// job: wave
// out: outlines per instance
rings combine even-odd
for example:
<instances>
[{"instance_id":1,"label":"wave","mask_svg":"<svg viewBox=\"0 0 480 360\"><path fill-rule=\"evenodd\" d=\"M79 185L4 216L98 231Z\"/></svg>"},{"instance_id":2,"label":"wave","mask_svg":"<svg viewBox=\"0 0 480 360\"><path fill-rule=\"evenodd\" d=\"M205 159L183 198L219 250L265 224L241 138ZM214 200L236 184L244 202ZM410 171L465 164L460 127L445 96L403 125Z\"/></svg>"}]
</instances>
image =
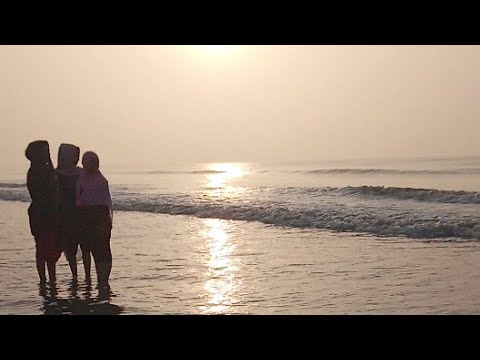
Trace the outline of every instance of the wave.
<instances>
[{"instance_id":1,"label":"wave","mask_svg":"<svg viewBox=\"0 0 480 360\"><path fill-rule=\"evenodd\" d=\"M1 188L0 186L0 200L11 201L30 202L30 197L28 192L26 188L13 188L9 189Z\"/></svg>"},{"instance_id":2,"label":"wave","mask_svg":"<svg viewBox=\"0 0 480 360\"><path fill-rule=\"evenodd\" d=\"M280 193L284 192L314 196L316 197L324 195L351 196L370 198L389 198L401 200L412 200L424 202L467 204L480 204L480 193L476 192L443 190L433 189L407 188L376 186L366 186L352 187L351 186L338 188L334 187L318 188L300 188L292 187L275 190Z\"/></svg>"},{"instance_id":3,"label":"wave","mask_svg":"<svg viewBox=\"0 0 480 360\"><path fill-rule=\"evenodd\" d=\"M280 170L281 173L312 175L422 175L426 176L431 175L476 175L480 174L480 168L477 167L473 168L445 169L393 169L371 168L339 168L319 169L309 170L305 169L287 170ZM132 173L137 174L148 174L171 175L175 175L216 174L225 173L229 171L215 170L158 170L156 171L137 171ZM255 173L265 173L279 171L273 169L265 170L256 170Z\"/></svg>"},{"instance_id":4,"label":"wave","mask_svg":"<svg viewBox=\"0 0 480 360\"><path fill-rule=\"evenodd\" d=\"M305 197L305 201L313 201L323 196L350 196L371 199L381 199L386 198L402 200L413 200L423 202L454 204L480 204L480 192L411 188L407 188L376 186L348 186L346 187L303 187L267 188L250 189L249 194L255 196L255 191L259 196L262 190L268 190L274 196L271 200L275 203L275 195L288 197L293 196L298 197L298 195ZM0 183L0 199L7 200L30 201L25 184L20 184ZM113 191L121 194L140 195L143 193L123 192L130 188L114 184Z\"/></svg>"},{"instance_id":5,"label":"wave","mask_svg":"<svg viewBox=\"0 0 480 360\"><path fill-rule=\"evenodd\" d=\"M0 183L0 188L26 188L26 184L24 183Z\"/></svg>"},{"instance_id":6,"label":"wave","mask_svg":"<svg viewBox=\"0 0 480 360\"><path fill-rule=\"evenodd\" d=\"M114 211L132 211L178 215L186 215L202 218L214 218L255 222L271 225L295 228L322 229L343 232L350 232L395 237L424 238L449 238L480 239L480 218L474 208L459 207L454 204L480 204L480 197L476 193L422 189L411 189L372 187L327 188L292 188L274 189L288 194L286 202L282 194L273 192L266 198L262 195L249 197L239 202L226 199L205 197L198 194L150 194L113 191ZM324 195L337 194L344 197L346 195L373 197L389 197L441 202L451 202L455 203L448 206L433 204L427 207L415 206L405 203L382 202L378 203L364 203L329 201L327 196L315 197L311 194ZM25 188L0 189L0 200L29 202L30 198ZM308 201L304 203L296 202L293 192L302 192Z\"/></svg>"},{"instance_id":7,"label":"wave","mask_svg":"<svg viewBox=\"0 0 480 360\"><path fill-rule=\"evenodd\" d=\"M182 171L174 171L161 170L157 171L149 171L141 172L139 173L148 174L217 174L224 173L227 171L213 170L202 170Z\"/></svg>"},{"instance_id":8,"label":"wave","mask_svg":"<svg viewBox=\"0 0 480 360\"><path fill-rule=\"evenodd\" d=\"M437 214L408 208L375 207L355 206L341 206L325 203L306 208L274 203L256 201L238 204L221 201L201 201L197 199L183 199L183 201L174 196L164 196L147 198L143 197L134 199L118 198L113 206L118 210L194 216L200 218L213 218L259 222L265 224L296 228L324 229L333 231L363 233L384 236L395 236L415 238L449 238L480 239L480 217L461 215L454 212Z\"/></svg>"},{"instance_id":9,"label":"wave","mask_svg":"<svg viewBox=\"0 0 480 360\"><path fill-rule=\"evenodd\" d=\"M295 173L317 175L329 174L336 175L350 174L353 175L455 175L480 174L480 168L447 169L442 169L438 170L428 169L411 170L393 169L369 168L338 168L336 169L327 169L305 170L288 170L287 173Z\"/></svg>"}]
</instances>

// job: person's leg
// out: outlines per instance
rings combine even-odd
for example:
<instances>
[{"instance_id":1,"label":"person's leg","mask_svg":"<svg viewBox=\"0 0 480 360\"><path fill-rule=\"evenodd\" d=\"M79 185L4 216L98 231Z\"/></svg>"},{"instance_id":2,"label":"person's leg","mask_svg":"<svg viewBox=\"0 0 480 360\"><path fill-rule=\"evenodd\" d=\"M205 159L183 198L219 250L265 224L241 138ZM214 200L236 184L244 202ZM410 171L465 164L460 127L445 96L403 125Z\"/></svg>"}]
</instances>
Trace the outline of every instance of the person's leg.
<instances>
[{"instance_id":1,"label":"person's leg","mask_svg":"<svg viewBox=\"0 0 480 360\"><path fill-rule=\"evenodd\" d=\"M68 256L68 260L73 279L77 279L78 275L77 265L76 256L76 255L74 256Z\"/></svg>"},{"instance_id":2,"label":"person's leg","mask_svg":"<svg viewBox=\"0 0 480 360\"><path fill-rule=\"evenodd\" d=\"M90 283L91 279L91 252L89 243L91 235L88 212L83 209L77 209L76 215L77 223L77 229L76 234L78 243L82 252L82 259L84 268L85 276L87 283Z\"/></svg>"},{"instance_id":3,"label":"person's leg","mask_svg":"<svg viewBox=\"0 0 480 360\"><path fill-rule=\"evenodd\" d=\"M48 273L49 275L49 279L51 283L55 283L56 281L56 261L51 259L50 258L47 262Z\"/></svg>"},{"instance_id":4,"label":"person's leg","mask_svg":"<svg viewBox=\"0 0 480 360\"><path fill-rule=\"evenodd\" d=\"M97 279L99 288L100 287L108 287L109 285L109 277L111 272L112 264L112 260L108 261L104 260L105 261L95 262L95 263L97 274Z\"/></svg>"},{"instance_id":5,"label":"person's leg","mask_svg":"<svg viewBox=\"0 0 480 360\"><path fill-rule=\"evenodd\" d=\"M89 280L91 279L91 253L88 247L89 246L82 246L81 244L83 262L85 274L86 279Z\"/></svg>"},{"instance_id":6,"label":"person's leg","mask_svg":"<svg viewBox=\"0 0 480 360\"><path fill-rule=\"evenodd\" d=\"M36 260L37 271L40 279L40 283L42 284L46 283L46 277L45 260L40 258L37 255Z\"/></svg>"},{"instance_id":7,"label":"person's leg","mask_svg":"<svg viewBox=\"0 0 480 360\"><path fill-rule=\"evenodd\" d=\"M106 226L100 225L96 230L94 241L92 245L92 251L94 258L97 275L98 287L109 287L109 277L111 272L112 264L112 257L110 245L111 229Z\"/></svg>"},{"instance_id":8,"label":"person's leg","mask_svg":"<svg viewBox=\"0 0 480 360\"><path fill-rule=\"evenodd\" d=\"M73 279L77 279L78 275L76 256L77 252L78 245L76 241L73 236L69 234L65 234L64 236L65 242L65 254L67 258Z\"/></svg>"},{"instance_id":9,"label":"person's leg","mask_svg":"<svg viewBox=\"0 0 480 360\"><path fill-rule=\"evenodd\" d=\"M53 229L45 233L43 242L44 246L45 256L49 278L50 283L56 283L56 264L61 255L63 250L61 245L59 242L59 234Z\"/></svg>"},{"instance_id":10,"label":"person's leg","mask_svg":"<svg viewBox=\"0 0 480 360\"><path fill-rule=\"evenodd\" d=\"M42 284L46 283L46 277L45 260L42 247L42 238L38 236L35 236L34 239L35 239L36 251L36 265L38 274L40 279L40 283Z\"/></svg>"},{"instance_id":11,"label":"person's leg","mask_svg":"<svg viewBox=\"0 0 480 360\"><path fill-rule=\"evenodd\" d=\"M79 234L78 221L75 210L68 209L64 215L63 219L62 228L62 233L63 241L65 252L69 265L73 279L77 279L78 277L77 257L78 245L79 245L78 238Z\"/></svg>"}]
</instances>

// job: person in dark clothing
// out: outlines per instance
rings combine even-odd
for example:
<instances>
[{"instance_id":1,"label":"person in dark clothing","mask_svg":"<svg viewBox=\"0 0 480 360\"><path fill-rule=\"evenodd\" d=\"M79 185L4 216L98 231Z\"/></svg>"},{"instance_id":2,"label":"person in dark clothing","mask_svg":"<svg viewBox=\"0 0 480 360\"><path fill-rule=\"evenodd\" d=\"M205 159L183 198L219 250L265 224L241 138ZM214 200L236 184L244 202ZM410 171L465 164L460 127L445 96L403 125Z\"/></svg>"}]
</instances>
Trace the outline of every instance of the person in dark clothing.
<instances>
[{"instance_id":1,"label":"person in dark clothing","mask_svg":"<svg viewBox=\"0 0 480 360\"><path fill-rule=\"evenodd\" d=\"M34 237L36 246L36 265L41 284L46 282L45 263L47 266L50 283L56 282L56 264L62 252L62 248L57 235L58 199L58 185L57 180L50 157L49 145L47 141L39 140L30 143L25 152L27 159L30 160L31 164L27 174L27 186L31 199L31 203L28 209L29 222L31 233Z\"/></svg>"},{"instance_id":2,"label":"person in dark clothing","mask_svg":"<svg viewBox=\"0 0 480 360\"><path fill-rule=\"evenodd\" d=\"M75 206L76 196L76 188L77 182L82 170L77 164L80 156L80 148L71 144L61 144L58 153L58 165L56 171L58 178L60 190L59 209L59 234L63 247L63 249L69 264L73 278L77 278L77 256L78 245L80 245L85 273L86 280L90 280L91 266L91 258L90 251L86 243L82 242L79 243L78 228L78 212Z\"/></svg>"}]
</instances>

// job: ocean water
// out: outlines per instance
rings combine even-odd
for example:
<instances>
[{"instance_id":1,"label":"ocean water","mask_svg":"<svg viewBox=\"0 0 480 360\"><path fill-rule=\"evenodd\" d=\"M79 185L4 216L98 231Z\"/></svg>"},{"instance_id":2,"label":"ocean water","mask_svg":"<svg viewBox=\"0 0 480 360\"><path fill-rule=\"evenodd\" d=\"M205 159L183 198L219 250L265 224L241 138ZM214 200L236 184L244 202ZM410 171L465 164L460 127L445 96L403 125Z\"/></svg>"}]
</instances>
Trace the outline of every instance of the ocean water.
<instances>
[{"instance_id":1,"label":"ocean water","mask_svg":"<svg viewBox=\"0 0 480 360\"><path fill-rule=\"evenodd\" d=\"M7 171L0 176L0 195L1 213L0 270L12 276L2 276L0 287L5 295L0 302L0 313L88 313L91 309L124 314L245 313L252 314L429 313L479 313L480 307L479 265L480 233L480 158L447 158L304 162L277 164L242 163L215 163L143 168L103 168L103 172L110 182L115 213L112 246L114 261L111 280L112 292L108 298L95 289L95 278L90 286L82 280L81 263L79 284L72 283L65 259L59 260L57 288L39 288L34 262L34 243L29 232L26 211L29 199L25 186L25 171ZM115 309L104 310L106 298Z\"/></svg>"}]
</instances>

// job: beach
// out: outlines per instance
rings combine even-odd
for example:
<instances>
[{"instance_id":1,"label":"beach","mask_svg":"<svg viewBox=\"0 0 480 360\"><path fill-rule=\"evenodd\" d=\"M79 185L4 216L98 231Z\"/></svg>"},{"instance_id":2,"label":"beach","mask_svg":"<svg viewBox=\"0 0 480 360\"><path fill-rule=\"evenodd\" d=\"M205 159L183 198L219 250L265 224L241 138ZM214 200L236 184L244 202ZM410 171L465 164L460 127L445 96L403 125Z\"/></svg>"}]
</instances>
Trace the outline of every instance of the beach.
<instances>
[{"instance_id":1,"label":"beach","mask_svg":"<svg viewBox=\"0 0 480 360\"><path fill-rule=\"evenodd\" d=\"M480 314L480 104L480 46L446 46L430 45L292 45L284 45L91 45L0 46L0 117L4 136L0 145L0 314L99 314L118 315L348 314ZM62 246L69 254L75 236L94 251L100 271L100 288L93 260L91 281L86 281L80 253L78 260L78 280L74 280L64 254L57 263L56 283L39 285L42 269L36 266L35 243L29 224L38 237L40 260L58 256L60 248L51 249L56 231L63 230ZM110 276L109 225L114 216L110 245L113 257ZM30 224L27 210L34 197Z\"/></svg>"}]
</instances>

